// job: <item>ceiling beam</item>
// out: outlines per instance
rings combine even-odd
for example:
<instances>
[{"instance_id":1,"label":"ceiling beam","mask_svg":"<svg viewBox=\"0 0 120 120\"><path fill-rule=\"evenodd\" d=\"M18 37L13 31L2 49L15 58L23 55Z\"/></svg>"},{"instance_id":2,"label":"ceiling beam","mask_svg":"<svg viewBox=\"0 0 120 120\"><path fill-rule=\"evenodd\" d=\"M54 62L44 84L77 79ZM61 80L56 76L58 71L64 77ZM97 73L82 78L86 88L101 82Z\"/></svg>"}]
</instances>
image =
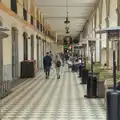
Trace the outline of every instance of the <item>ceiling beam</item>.
<instances>
[{"instance_id":1,"label":"ceiling beam","mask_svg":"<svg viewBox=\"0 0 120 120\"><path fill-rule=\"evenodd\" d=\"M56 20L62 20L66 18L67 17L61 16L62 17L56 16L53 17L51 16L47 17L45 17L45 19ZM81 19L86 20L88 18L84 16L74 16L76 17L72 16L74 17L69 17L69 19Z\"/></svg>"},{"instance_id":2,"label":"ceiling beam","mask_svg":"<svg viewBox=\"0 0 120 120\"><path fill-rule=\"evenodd\" d=\"M82 4L78 5L70 5L68 6L69 8L72 7L70 8L74 7L78 8L83 7L95 7L97 5L95 4ZM39 4L41 5L37 4L36 5L36 6L41 8L43 7L47 7L51 8L50 7L52 8L61 7L59 8L64 7L66 8L66 5L43 5Z\"/></svg>"}]
</instances>

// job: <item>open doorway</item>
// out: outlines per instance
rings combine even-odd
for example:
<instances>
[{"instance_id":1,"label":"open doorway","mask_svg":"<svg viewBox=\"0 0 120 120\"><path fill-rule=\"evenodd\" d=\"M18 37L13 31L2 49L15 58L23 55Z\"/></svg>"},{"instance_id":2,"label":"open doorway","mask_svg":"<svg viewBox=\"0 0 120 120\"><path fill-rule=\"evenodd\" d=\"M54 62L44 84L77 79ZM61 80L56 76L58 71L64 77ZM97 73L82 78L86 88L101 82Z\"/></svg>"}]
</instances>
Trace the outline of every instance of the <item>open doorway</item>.
<instances>
[{"instance_id":1,"label":"open doorway","mask_svg":"<svg viewBox=\"0 0 120 120\"><path fill-rule=\"evenodd\" d=\"M35 36L31 35L31 60L34 60L34 37Z\"/></svg>"},{"instance_id":2,"label":"open doorway","mask_svg":"<svg viewBox=\"0 0 120 120\"><path fill-rule=\"evenodd\" d=\"M39 60L40 56L40 41L38 36L37 39L37 71L39 71L40 65L40 58Z\"/></svg>"},{"instance_id":3,"label":"open doorway","mask_svg":"<svg viewBox=\"0 0 120 120\"><path fill-rule=\"evenodd\" d=\"M13 80L18 79L18 63L19 65L18 56L18 30L16 28L12 28L12 78Z\"/></svg>"}]
</instances>

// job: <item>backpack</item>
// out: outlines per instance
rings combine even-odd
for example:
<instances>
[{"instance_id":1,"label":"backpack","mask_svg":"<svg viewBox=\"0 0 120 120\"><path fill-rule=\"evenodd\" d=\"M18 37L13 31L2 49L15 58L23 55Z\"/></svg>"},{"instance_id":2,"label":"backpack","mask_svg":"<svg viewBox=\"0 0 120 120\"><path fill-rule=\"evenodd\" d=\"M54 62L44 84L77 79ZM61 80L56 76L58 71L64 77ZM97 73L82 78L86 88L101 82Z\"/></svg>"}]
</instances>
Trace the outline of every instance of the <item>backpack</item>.
<instances>
[{"instance_id":1,"label":"backpack","mask_svg":"<svg viewBox=\"0 0 120 120\"><path fill-rule=\"evenodd\" d=\"M57 59L56 66L59 67L61 66L61 62L58 60Z\"/></svg>"}]
</instances>

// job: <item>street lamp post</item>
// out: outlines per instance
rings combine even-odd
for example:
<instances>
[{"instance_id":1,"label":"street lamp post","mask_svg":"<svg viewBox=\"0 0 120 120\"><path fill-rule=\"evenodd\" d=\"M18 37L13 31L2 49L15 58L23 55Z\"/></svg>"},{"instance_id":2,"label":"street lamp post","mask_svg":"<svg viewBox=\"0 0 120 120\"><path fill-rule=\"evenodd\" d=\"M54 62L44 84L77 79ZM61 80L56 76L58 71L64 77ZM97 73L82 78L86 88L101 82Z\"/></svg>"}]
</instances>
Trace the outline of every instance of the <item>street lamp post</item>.
<instances>
[{"instance_id":1,"label":"street lamp post","mask_svg":"<svg viewBox=\"0 0 120 120\"><path fill-rule=\"evenodd\" d=\"M120 120L120 91L117 91L116 88L116 84L117 82L116 77L116 46L115 48L116 41L119 41L120 35L120 26L116 26L118 27L113 27L107 28L97 32L98 33L106 33L108 34L109 40L111 40L112 41L114 46L113 47L113 80L114 86L113 84L113 89L109 90L107 93L107 120ZM120 63L120 59L119 58L117 62L118 63L117 65L119 68ZM119 53L120 51L118 51L118 55L117 57L119 57L120 58L120 53ZM119 47L118 49L120 49Z\"/></svg>"}]
</instances>

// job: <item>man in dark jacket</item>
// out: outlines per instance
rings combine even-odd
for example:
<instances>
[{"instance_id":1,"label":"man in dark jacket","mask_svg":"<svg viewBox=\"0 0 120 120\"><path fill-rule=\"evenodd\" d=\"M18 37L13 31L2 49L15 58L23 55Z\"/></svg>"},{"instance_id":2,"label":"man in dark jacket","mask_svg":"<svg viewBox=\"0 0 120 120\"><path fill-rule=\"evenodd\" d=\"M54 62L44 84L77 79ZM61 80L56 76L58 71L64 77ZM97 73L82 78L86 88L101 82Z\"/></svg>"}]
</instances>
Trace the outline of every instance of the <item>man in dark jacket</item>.
<instances>
[{"instance_id":1,"label":"man in dark jacket","mask_svg":"<svg viewBox=\"0 0 120 120\"><path fill-rule=\"evenodd\" d=\"M50 69L52 64L52 60L49 54L49 52L47 52L46 55L43 60L44 70L46 74L46 79L48 79L50 74Z\"/></svg>"}]
</instances>

